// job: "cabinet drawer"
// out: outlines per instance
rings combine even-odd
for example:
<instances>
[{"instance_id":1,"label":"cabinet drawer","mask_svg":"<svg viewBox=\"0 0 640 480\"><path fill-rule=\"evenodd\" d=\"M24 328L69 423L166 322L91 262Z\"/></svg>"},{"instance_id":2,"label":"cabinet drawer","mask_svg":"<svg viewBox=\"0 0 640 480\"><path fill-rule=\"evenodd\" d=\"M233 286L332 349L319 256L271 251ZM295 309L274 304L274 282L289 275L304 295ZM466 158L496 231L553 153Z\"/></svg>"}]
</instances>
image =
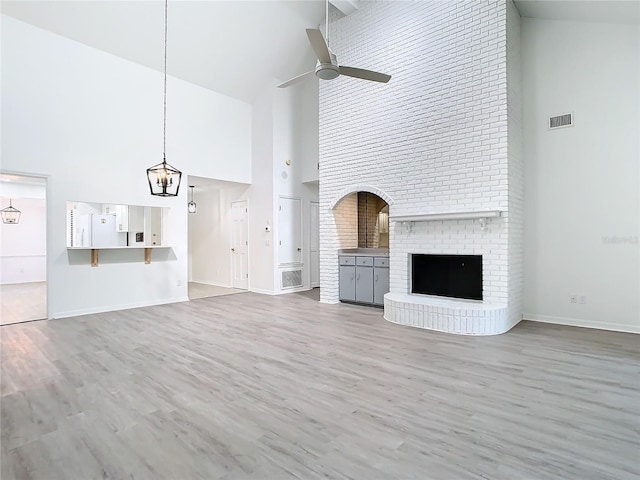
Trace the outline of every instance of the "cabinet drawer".
<instances>
[{"instance_id":1,"label":"cabinet drawer","mask_svg":"<svg viewBox=\"0 0 640 480\"><path fill-rule=\"evenodd\" d=\"M389 258L387 257L375 257L374 260L374 265L377 267L389 267Z\"/></svg>"},{"instance_id":2,"label":"cabinet drawer","mask_svg":"<svg viewBox=\"0 0 640 480\"><path fill-rule=\"evenodd\" d=\"M356 265L361 266L373 266L373 257L367 257L359 256L357 257L356 258Z\"/></svg>"},{"instance_id":3,"label":"cabinet drawer","mask_svg":"<svg viewBox=\"0 0 640 480\"><path fill-rule=\"evenodd\" d=\"M355 261L355 257L353 256L339 256L339 265L348 265L352 266L356 264Z\"/></svg>"}]
</instances>

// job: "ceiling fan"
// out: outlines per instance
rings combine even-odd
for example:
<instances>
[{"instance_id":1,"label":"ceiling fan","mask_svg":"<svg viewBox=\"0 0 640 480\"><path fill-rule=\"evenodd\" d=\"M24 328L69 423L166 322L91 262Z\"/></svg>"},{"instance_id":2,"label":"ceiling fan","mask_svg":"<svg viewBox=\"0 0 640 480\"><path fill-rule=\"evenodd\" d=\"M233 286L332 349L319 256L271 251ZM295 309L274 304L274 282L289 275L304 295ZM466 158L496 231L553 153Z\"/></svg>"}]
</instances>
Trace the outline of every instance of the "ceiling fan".
<instances>
[{"instance_id":1,"label":"ceiling fan","mask_svg":"<svg viewBox=\"0 0 640 480\"><path fill-rule=\"evenodd\" d=\"M325 41L324 37L319 29L305 29L311 45L318 59L315 69L293 78L279 85L278 88L285 88L302 81L314 74L319 78L323 80L331 80L336 78L341 75L382 83L386 83L390 80L391 76L386 74L364 69L339 65L336 56L329 48L328 35L328 0L326 2L326 19L325 32L327 32L327 40Z\"/></svg>"}]
</instances>

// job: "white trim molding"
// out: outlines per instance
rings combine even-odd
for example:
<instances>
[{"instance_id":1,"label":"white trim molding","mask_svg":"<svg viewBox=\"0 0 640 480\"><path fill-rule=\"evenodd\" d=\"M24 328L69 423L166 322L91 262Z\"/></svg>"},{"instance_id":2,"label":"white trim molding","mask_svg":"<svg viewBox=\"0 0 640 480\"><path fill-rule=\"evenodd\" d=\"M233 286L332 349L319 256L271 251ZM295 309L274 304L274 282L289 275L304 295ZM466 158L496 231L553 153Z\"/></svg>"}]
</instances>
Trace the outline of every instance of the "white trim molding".
<instances>
[{"instance_id":1,"label":"white trim molding","mask_svg":"<svg viewBox=\"0 0 640 480\"><path fill-rule=\"evenodd\" d=\"M596 322L591 320L541 315L525 313L522 319L530 321L568 326L614 331L628 333L640 334L640 324L635 325L621 324L605 322Z\"/></svg>"},{"instance_id":2,"label":"white trim molding","mask_svg":"<svg viewBox=\"0 0 640 480\"><path fill-rule=\"evenodd\" d=\"M390 216L390 221L397 222L420 222L446 220L457 220L491 218L499 217L502 215L502 211L498 210L490 210L486 211L454 212L441 212L412 215Z\"/></svg>"}]
</instances>

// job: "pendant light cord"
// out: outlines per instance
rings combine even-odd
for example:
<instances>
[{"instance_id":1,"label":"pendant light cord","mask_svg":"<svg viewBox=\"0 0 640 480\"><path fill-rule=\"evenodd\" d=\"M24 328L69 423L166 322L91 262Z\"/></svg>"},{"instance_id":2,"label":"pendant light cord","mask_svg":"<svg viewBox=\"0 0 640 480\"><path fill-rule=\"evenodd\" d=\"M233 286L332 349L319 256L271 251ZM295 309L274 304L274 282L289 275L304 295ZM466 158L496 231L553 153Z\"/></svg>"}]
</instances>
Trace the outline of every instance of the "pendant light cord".
<instances>
[{"instance_id":1,"label":"pendant light cord","mask_svg":"<svg viewBox=\"0 0 640 480\"><path fill-rule=\"evenodd\" d=\"M168 10L168 0L165 0L165 8L164 31L164 80L163 103L163 162L167 163L166 162L166 133L167 101L166 102L167 94L167 38Z\"/></svg>"}]
</instances>

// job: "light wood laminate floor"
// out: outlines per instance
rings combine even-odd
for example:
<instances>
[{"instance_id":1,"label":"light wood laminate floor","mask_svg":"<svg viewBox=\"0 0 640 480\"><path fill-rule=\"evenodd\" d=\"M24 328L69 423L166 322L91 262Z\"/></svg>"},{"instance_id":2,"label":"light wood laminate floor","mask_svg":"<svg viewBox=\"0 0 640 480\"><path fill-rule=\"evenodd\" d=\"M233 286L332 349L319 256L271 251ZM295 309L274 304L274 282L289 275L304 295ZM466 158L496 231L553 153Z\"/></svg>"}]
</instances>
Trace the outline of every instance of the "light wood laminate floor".
<instances>
[{"instance_id":1,"label":"light wood laminate floor","mask_svg":"<svg viewBox=\"0 0 640 480\"><path fill-rule=\"evenodd\" d=\"M29 282L31 283L8 284L0 286L0 325L4 325L19 322L41 319L45 319L47 315L46 294L46 282Z\"/></svg>"},{"instance_id":2,"label":"light wood laminate floor","mask_svg":"<svg viewBox=\"0 0 640 480\"><path fill-rule=\"evenodd\" d=\"M323 305L304 295L265 296L249 293L154 307L2 327L1 427L2 479L226 479L519 479L639 479L640 360L638 335L523 322L506 335L491 337L456 336L395 325L382 320L382 310L352 305Z\"/></svg>"}]
</instances>

